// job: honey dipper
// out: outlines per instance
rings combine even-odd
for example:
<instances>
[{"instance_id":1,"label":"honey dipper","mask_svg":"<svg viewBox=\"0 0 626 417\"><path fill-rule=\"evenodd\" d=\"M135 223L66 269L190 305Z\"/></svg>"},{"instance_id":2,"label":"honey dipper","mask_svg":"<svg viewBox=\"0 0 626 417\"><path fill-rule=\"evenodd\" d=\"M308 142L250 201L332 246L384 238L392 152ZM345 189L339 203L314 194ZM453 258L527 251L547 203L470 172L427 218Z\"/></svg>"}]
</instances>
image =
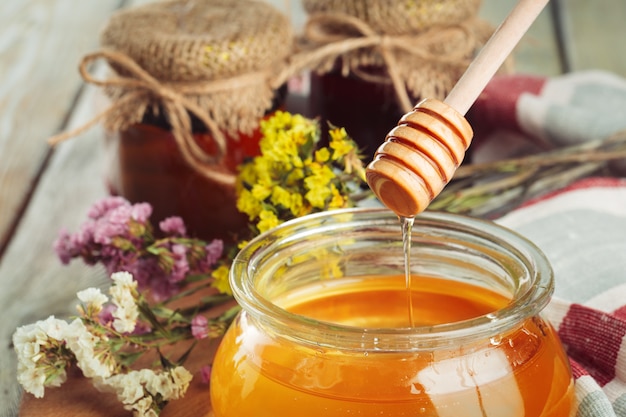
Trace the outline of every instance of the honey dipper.
<instances>
[{"instance_id":1,"label":"honey dipper","mask_svg":"<svg viewBox=\"0 0 626 417\"><path fill-rule=\"evenodd\" d=\"M366 180L373 192L382 203L401 217L411 218L423 211L451 179L464 157L473 137L472 128L464 116L481 92L545 6L549 0L520 0L487 42L443 102L435 99L426 99L417 104L413 110L403 116L396 127L389 132L383 143L377 150L372 161L366 168Z\"/></svg>"}]
</instances>

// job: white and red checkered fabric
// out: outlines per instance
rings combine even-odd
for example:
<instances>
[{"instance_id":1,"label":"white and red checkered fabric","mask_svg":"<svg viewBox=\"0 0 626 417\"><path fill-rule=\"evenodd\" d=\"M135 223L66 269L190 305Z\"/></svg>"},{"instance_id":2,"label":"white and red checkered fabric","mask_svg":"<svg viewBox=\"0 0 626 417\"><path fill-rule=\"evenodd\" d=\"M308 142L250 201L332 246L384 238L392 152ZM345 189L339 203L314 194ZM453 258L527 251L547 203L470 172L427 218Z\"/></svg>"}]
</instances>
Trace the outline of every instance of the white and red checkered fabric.
<instances>
[{"instance_id":1,"label":"white and red checkered fabric","mask_svg":"<svg viewBox=\"0 0 626 417\"><path fill-rule=\"evenodd\" d=\"M557 330L569 356L576 383L577 417L601 417L626 416L626 179L608 178L589 178L578 182L562 190L528 203L500 218L497 222L519 232L540 247L550 260L555 274L555 296L544 313Z\"/></svg>"}]
</instances>

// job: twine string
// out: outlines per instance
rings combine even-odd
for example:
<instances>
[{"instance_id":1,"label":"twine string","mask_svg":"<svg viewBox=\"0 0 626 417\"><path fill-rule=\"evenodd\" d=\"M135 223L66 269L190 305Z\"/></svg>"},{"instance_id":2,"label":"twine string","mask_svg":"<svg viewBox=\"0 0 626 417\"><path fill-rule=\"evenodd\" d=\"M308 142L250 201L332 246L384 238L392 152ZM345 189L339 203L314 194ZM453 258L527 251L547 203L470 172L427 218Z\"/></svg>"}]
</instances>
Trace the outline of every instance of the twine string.
<instances>
[{"instance_id":1,"label":"twine string","mask_svg":"<svg viewBox=\"0 0 626 417\"><path fill-rule=\"evenodd\" d=\"M402 109L406 112L410 111L414 104L408 94L402 66L398 58L404 54L432 63L441 63L466 67L474 44L474 36L467 24L433 27L421 32L409 35L390 35L377 33L373 28L360 18L344 14L317 13L310 16L305 26L303 34L304 40L302 50L293 56L290 66L285 70L284 74L294 74L306 68L317 67L323 62L332 59L333 61L347 53L361 49L373 48L380 53ZM433 53L434 46L441 45L446 39L462 37L466 39L465 48L459 48L452 52ZM343 76L347 76L350 71L358 73L358 69L351 68L344 62L341 71ZM387 81L386 78L370 76L369 81L380 82ZM277 77L280 81L285 75ZM363 77L368 77L364 74L358 74Z\"/></svg>"},{"instance_id":2,"label":"twine string","mask_svg":"<svg viewBox=\"0 0 626 417\"><path fill-rule=\"evenodd\" d=\"M112 88L121 93L108 108L83 125L75 129L53 136L48 140L51 145L55 145L70 138L78 135L102 121L112 130L121 130L141 121L121 110L128 108L134 103L153 101L160 102L171 128L173 136L186 162L203 175L217 182L234 185L235 176L218 167L227 152L227 139L222 131L208 113L187 96L209 94L261 83L268 82L268 75L263 72L256 72L221 80L186 82L161 82L152 76L126 54L116 51L104 49L84 56L79 66L80 73L85 82L103 88ZM199 146L192 133L191 114L195 115L207 128L216 146L216 154L209 154ZM91 64L100 59L106 60L111 67L115 68L117 74L104 79L95 78L89 70Z\"/></svg>"}]
</instances>

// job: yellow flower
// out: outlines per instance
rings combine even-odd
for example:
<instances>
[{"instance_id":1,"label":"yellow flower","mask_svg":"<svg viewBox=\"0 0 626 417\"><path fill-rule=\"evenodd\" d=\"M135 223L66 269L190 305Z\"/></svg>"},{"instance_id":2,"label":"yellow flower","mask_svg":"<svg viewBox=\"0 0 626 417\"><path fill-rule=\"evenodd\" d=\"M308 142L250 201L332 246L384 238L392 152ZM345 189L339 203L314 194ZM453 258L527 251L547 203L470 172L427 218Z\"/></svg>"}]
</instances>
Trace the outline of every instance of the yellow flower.
<instances>
[{"instance_id":1,"label":"yellow flower","mask_svg":"<svg viewBox=\"0 0 626 417\"><path fill-rule=\"evenodd\" d=\"M229 267L223 264L213 271L211 275L214 280L212 286L215 288L221 293L232 295L232 290L230 286L229 279Z\"/></svg>"},{"instance_id":2,"label":"yellow flower","mask_svg":"<svg viewBox=\"0 0 626 417\"><path fill-rule=\"evenodd\" d=\"M351 152L354 151L355 147L353 141L350 139L345 130L345 128L336 128L330 130L329 133L330 138L331 138L329 146L334 151L332 157L335 162Z\"/></svg>"},{"instance_id":3,"label":"yellow flower","mask_svg":"<svg viewBox=\"0 0 626 417\"><path fill-rule=\"evenodd\" d=\"M334 184L331 184L331 199L328 205L329 209L345 207L346 201L344 197L339 191Z\"/></svg>"},{"instance_id":4,"label":"yellow flower","mask_svg":"<svg viewBox=\"0 0 626 417\"><path fill-rule=\"evenodd\" d=\"M298 187L300 186L299 181L303 179L305 175L304 169L300 168L295 168L289 172L285 178L284 183L287 186L294 186Z\"/></svg>"},{"instance_id":5,"label":"yellow flower","mask_svg":"<svg viewBox=\"0 0 626 417\"><path fill-rule=\"evenodd\" d=\"M321 209L325 209L326 205L326 200L330 197L331 193L330 188L324 186L315 187L310 189L305 195L305 199L315 208Z\"/></svg>"},{"instance_id":6,"label":"yellow flower","mask_svg":"<svg viewBox=\"0 0 626 417\"><path fill-rule=\"evenodd\" d=\"M260 127L262 136L260 142L261 155L241 166L236 190L238 194L237 208L247 214L256 227L256 231L264 232L287 220L321 210L351 206L350 191L338 182L345 181L361 185L364 180L356 145L343 128L330 128L330 147L317 148L321 132L318 122L298 114L278 111L271 117L262 121ZM337 176L341 169L341 179Z\"/></svg>"},{"instance_id":7,"label":"yellow flower","mask_svg":"<svg viewBox=\"0 0 626 417\"><path fill-rule=\"evenodd\" d=\"M254 198L260 201L264 201L267 198L272 194L272 184L269 184L261 182L258 182L252 186L251 193Z\"/></svg>"},{"instance_id":8,"label":"yellow flower","mask_svg":"<svg viewBox=\"0 0 626 417\"><path fill-rule=\"evenodd\" d=\"M258 216L260 220L257 224L257 227L260 233L262 233L273 228L277 226L281 223L274 212L269 210L262 210Z\"/></svg>"},{"instance_id":9,"label":"yellow flower","mask_svg":"<svg viewBox=\"0 0 626 417\"><path fill-rule=\"evenodd\" d=\"M310 213L309 208L304 205L303 196L298 193L292 193L291 196L291 200L290 211L294 217L299 217Z\"/></svg>"},{"instance_id":10,"label":"yellow flower","mask_svg":"<svg viewBox=\"0 0 626 417\"><path fill-rule=\"evenodd\" d=\"M290 144L276 140L266 148L262 147L261 148L263 155L262 159L268 159L273 161L273 164L269 165L268 168L272 169L276 167L286 171L291 169L293 165L294 154L290 148L289 150L289 145L293 145L293 143Z\"/></svg>"},{"instance_id":11,"label":"yellow flower","mask_svg":"<svg viewBox=\"0 0 626 417\"><path fill-rule=\"evenodd\" d=\"M327 186L336 176L329 166L313 162L308 167L311 173L311 174L304 179L305 185L308 189L319 188L317 187Z\"/></svg>"},{"instance_id":12,"label":"yellow flower","mask_svg":"<svg viewBox=\"0 0 626 417\"><path fill-rule=\"evenodd\" d=\"M247 164L243 164L239 167L238 180L237 182L238 190L242 189L243 184L248 184L248 185L256 183L257 179L257 172L255 163L249 163Z\"/></svg>"},{"instance_id":13,"label":"yellow flower","mask_svg":"<svg viewBox=\"0 0 626 417\"><path fill-rule=\"evenodd\" d=\"M273 175L274 165L276 165L271 159L260 156L254 158L252 165L255 173L253 181L247 184L252 185L258 182L264 182L268 183L272 181Z\"/></svg>"},{"instance_id":14,"label":"yellow flower","mask_svg":"<svg viewBox=\"0 0 626 417\"><path fill-rule=\"evenodd\" d=\"M315 161L319 163L323 163L327 162L330 158L330 152L327 147L323 147L315 152Z\"/></svg>"},{"instance_id":15,"label":"yellow flower","mask_svg":"<svg viewBox=\"0 0 626 417\"><path fill-rule=\"evenodd\" d=\"M241 212L248 215L249 219L252 220L259 214L262 209L262 205L260 201L254 197L250 191L246 189L242 189L237 200L237 209Z\"/></svg>"},{"instance_id":16,"label":"yellow flower","mask_svg":"<svg viewBox=\"0 0 626 417\"><path fill-rule=\"evenodd\" d=\"M272 191L271 196L271 203L276 206L276 205L280 205L285 208L290 210L292 203L291 193L284 188L280 186L275 186Z\"/></svg>"}]
</instances>

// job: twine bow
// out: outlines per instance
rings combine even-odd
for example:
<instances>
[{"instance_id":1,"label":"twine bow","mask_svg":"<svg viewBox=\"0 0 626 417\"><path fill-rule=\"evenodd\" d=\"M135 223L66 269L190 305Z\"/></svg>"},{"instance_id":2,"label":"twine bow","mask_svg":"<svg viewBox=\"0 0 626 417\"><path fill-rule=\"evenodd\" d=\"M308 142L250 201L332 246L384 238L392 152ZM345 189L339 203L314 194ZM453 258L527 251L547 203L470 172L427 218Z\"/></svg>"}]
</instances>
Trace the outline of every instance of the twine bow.
<instances>
[{"instance_id":1,"label":"twine bow","mask_svg":"<svg viewBox=\"0 0 626 417\"><path fill-rule=\"evenodd\" d=\"M150 101L159 101L171 127L173 136L184 159L190 166L209 179L225 185L234 185L236 176L225 169L220 164L227 151L227 141L225 135L208 113L187 96L194 95L204 95L235 88L267 82L267 74L259 72L250 73L222 80L185 82L161 82L144 70L129 56L113 50L102 50L85 56L79 66L80 74L86 82L100 87L121 89L122 93L107 109L79 128L53 136L48 140L51 145L55 145L87 130L102 120L112 129L121 130L141 121L144 107L137 113L137 103L146 103ZM215 143L217 150L212 156L201 148L193 137L190 113L196 116L208 129ZM105 59L110 64L128 76L117 75L104 80L97 79L88 71L88 65L100 59Z\"/></svg>"},{"instance_id":2,"label":"twine bow","mask_svg":"<svg viewBox=\"0 0 626 417\"><path fill-rule=\"evenodd\" d=\"M406 112L410 111L414 106L408 94L398 58L402 53L430 62L444 63L464 67L468 64L468 56L473 52L474 36L468 25L460 24L430 28L422 32L408 35L393 35L379 34L369 25L359 18L344 14L319 13L310 16L304 29L304 37L306 41L319 46L314 49L306 49L293 57L292 65L300 69L316 65L329 58L335 58L352 51L368 48L376 48L382 57L402 109ZM446 39L455 38L464 36L466 48L457 48L454 52L434 53L432 47L445 43ZM345 77L351 69L344 62L342 72Z\"/></svg>"}]
</instances>

